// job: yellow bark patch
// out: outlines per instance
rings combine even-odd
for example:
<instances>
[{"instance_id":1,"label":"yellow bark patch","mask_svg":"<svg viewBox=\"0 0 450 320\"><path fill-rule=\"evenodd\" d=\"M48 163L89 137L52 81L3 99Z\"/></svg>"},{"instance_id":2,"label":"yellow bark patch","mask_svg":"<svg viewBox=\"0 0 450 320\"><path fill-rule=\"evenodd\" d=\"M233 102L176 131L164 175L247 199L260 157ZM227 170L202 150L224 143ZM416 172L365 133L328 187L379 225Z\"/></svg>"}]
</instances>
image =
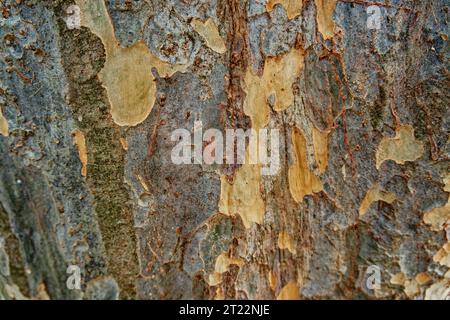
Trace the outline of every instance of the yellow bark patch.
<instances>
[{"instance_id":1,"label":"yellow bark patch","mask_svg":"<svg viewBox=\"0 0 450 320\"><path fill-rule=\"evenodd\" d=\"M319 171L322 175L325 172L328 165L328 142L329 132L323 132L313 127L312 131L312 135L314 148L314 153L315 159L319 169Z\"/></svg>"},{"instance_id":2,"label":"yellow bark patch","mask_svg":"<svg viewBox=\"0 0 450 320\"><path fill-rule=\"evenodd\" d=\"M196 32L206 41L207 46L216 52L222 54L226 52L226 47L224 42L220 35L217 27L213 20L210 18L203 22L199 19L192 19L191 25Z\"/></svg>"},{"instance_id":3,"label":"yellow bark patch","mask_svg":"<svg viewBox=\"0 0 450 320\"><path fill-rule=\"evenodd\" d=\"M233 182L229 183L224 175L221 178L221 195L219 203L219 209L220 213L230 216L238 214L241 218L245 227L246 228L250 228L252 223L262 224L265 211L265 204L262 198L260 189L261 175L261 169L260 165L256 165L248 164L247 160L245 164L237 170Z\"/></svg>"},{"instance_id":4,"label":"yellow bark patch","mask_svg":"<svg viewBox=\"0 0 450 320\"><path fill-rule=\"evenodd\" d=\"M295 81L299 76L304 64L304 55L301 50L293 48L290 52L280 57L270 57L266 59L262 77L253 74L250 67L247 71L245 77L243 86L247 96L244 105L244 111L252 120L252 124L254 128L262 128L266 126L269 120L269 108L267 100L273 94L275 98L274 110L278 111L282 111L294 104L294 96L292 86Z\"/></svg>"},{"instance_id":5,"label":"yellow bark patch","mask_svg":"<svg viewBox=\"0 0 450 320\"><path fill-rule=\"evenodd\" d=\"M6 137L7 136L9 135L9 127L6 119L3 115L1 107L0 110L0 134Z\"/></svg>"},{"instance_id":6,"label":"yellow bark patch","mask_svg":"<svg viewBox=\"0 0 450 320\"><path fill-rule=\"evenodd\" d=\"M276 4L280 4L283 6L287 13L288 17L288 19L291 19L299 15L300 15L303 3L302 2L304 1L300 0L269 0L266 5L266 11L271 12Z\"/></svg>"},{"instance_id":7,"label":"yellow bark patch","mask_svg":"<svg viewBox=\"0 0 450 320\"><path fill-rule=\"evenodd\" d=\"M284 232L280 232L279 236L278 237L278 247L281 249L285 249L289 250L292 254L296 254L295 243L293 239L288 233Z\"/></svg>"},{"instance_id":8,"label":"yellow bark patch","mask_svg":"<svg viewBox=\"0 0 450 320\"><path fill-rule=\"evenodd\" d=\"M317 11L317 23L318 31L323 35L324 39L331 39L334 35L335 30L335 25L333 19L333 14L336 7L336 0L315 0Z\"/></svg>"},{"instance_id":9,"label":"yellow bark patch","mask_svg":"<svg viewBox=\"0 0 450 320\"><path fill-rule=\"evenodd\" d=\"M362 202L360 206L359 211L360 216L363 216L367 211L370 207L373 202L382 201L391 204L396 200L396 197L394 193L388 192L381 190L381 189L378 183L377 183L368 190L365 197Z\"/></svg>"},{"instance_id":10,"label":"yellow bark patch","mask_svg":"<svg viewBox=\"0 0 450 320\"><path fill-rule=\"evenodd\" d=\"M88 160L86 143L85 138L83 132L77 129L72 133L73 135L73 139L74 143L77 147L79 155L80 160L82 164L81 174L85 177L87 176L87 164Z\"/></svg>"},{"instance_id":11,"label":"yellow bark patch","mask_svg":"<svg viewBox=\"0 0 450 320\"><path fill-rule=\"evenodd\" d=\"M277 297L277 300L299 300L300 298L299 293L299 289L295 281L291 281L283 287L280 291Z\"/></svg>"},{"instance_id":12,"label":"yellow bark patch","mask_svg":"<svg viewBox=\"0 0 450 320\"><path fill-rule=\"evenodd\" d=\"M243 260L239 258L231 258L227 253L223 253L217 257L213 274L209 275L209 281L208 281L210 286L215 286L221 283L222 281L222 274L228 271L231 265L236 265L240 267L243 265Z\"/></svg>"},{"instance_id":13,"label":"yellow bark patch","mask_svg":"<svg viewBox=\"0 0 450 320\"><path fill-rule=\"evenodd\" d=\"M152 68L156 67L161 77L168 77L179 71L185 71L187 66L177 65L173 66L162 61L152 54L148 48L142 41L128 48L122 48L116 39L112 23L103 0L75 0L81 11L81 24L89 29L101 39L105 47L106 55L106 61L104 67L98 75L107 92L108 98L111 105L111 114L115 123L121 126L134 126L144 121L150 113L155 102L156 86L155 80L151 72Z\"/></svg>"},{"instance_id":14,"label":"yellow bark patch","mask_svg":"<svg viewBox=\"0 0 450 320\"><path fill-rule=\"evenodd\" d=\"M424 147L422 142L416 140L414 136L414 128L409 125L402 125L397 129L396 136L393 138L386 137L382 139L376 153L376 166L378 170L382 163L387 160L392 160L399 164L405 164L406 161L414 161L421 157L424 151Z\"/></svg>"},{"instance_id":15,"label":"yellow bark patch","mask_svg":"<svg viewBox=\"0 0 450 320\"><path fill-rule=\"evenodd\" d=\"M301 132L298 128L294 128L292 135L293 150L295 155L296 161L289 169L288 175L290 192L293 198L297 203L302 202L304 197L324 190L320 180L308 167L306 151L306 141Z\"/></svg>"}]
</instances>

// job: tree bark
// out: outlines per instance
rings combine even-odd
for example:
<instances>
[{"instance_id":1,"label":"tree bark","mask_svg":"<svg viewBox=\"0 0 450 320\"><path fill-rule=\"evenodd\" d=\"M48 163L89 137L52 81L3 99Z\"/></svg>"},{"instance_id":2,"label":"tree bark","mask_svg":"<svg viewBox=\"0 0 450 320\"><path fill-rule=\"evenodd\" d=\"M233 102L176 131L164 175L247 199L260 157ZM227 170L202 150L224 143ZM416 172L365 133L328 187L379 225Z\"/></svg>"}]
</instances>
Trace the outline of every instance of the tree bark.
<instances>
[{"instance_id":1,"label":"tree bark","mask_svg":"<svg viewBox=\"0 0 450 320\"><path fill-rule=\"evenodd\" d=\"M444 299L450 297L450 220L448 27L448 1L272 0L125 0L29 1L2 0L0 10L0 298L11 299L361 299ZM186 129L194 133L194 121L202 121L203 133L208 129L279 129L280 170L274 175L261 175L259 165L174 164L171 160L173 130ZM81 268L81 289L68 287L69 266ZM75 27L68 22L68 12L73 12L72 21L81 23Z\"/></svg>"}]
</instances>

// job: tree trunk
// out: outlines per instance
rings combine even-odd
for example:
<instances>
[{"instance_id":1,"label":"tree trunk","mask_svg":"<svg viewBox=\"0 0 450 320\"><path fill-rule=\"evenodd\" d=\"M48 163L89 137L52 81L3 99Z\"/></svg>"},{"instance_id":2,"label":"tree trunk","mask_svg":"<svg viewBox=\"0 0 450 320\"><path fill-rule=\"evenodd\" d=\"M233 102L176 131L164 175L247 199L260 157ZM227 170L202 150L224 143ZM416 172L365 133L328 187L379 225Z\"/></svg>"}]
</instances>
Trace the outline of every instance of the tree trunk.
<instances>
[{"instance_id":1,"label":"tree trunk","mask_svg":"<svg viewBox=\"0 0 450 320\"><path fill-rule=\"evenodd\" d=\"M401 298L444 299L450 295L450 204L449 145L448 2L444 0L427 1L297 0L119 0L33 1L0 0L0 298L103 299L395 299ZM227 129L279 130L279 147L268 147L272 158L279 150L279 171L263 175L260 164L174 164L174 130L185 129L194 134L214 127L224 134ZM210 141L192 141L196 148L208 147ZM81 271L79 290L76 285L77 270ZM252 154L247 145L245 161Z\"/></svg>"}]
</instances>

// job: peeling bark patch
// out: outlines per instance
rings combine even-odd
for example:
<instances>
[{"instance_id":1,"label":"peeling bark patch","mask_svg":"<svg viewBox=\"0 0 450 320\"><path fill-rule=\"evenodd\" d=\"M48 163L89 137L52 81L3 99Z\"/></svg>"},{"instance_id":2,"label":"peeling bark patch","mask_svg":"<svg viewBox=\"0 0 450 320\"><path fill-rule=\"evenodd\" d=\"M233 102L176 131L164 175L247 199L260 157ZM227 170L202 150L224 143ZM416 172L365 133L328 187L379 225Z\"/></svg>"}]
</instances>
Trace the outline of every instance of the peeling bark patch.
<instances>
[{"instance_id":1,"label":"peeling bark patch","mask_svg":"<svg viewBox=\"0 0 450 320\"><path fill-rule=\"evenodd\" d=\"M269 0L266 5L267 12L271 12L276 4L281 4L285 9L287 13L289 21L290 20L299 15L300 15L303 4L303 0Z\"/></svg>"},{"instance_id":2,"label":"peeling bark patch","mask_svg":"<svg viewBox=\"0 0 450 320\"><path fill-rule=\"evenodd\" d=\"M445 226L445 224L449 223L450 217L450 195L448 201L446 205L442 207L436 208L424 214L424 223L431 225L431 227L434 231L438 231L442 230ZM444 180L445 186L443 191L450 192L450 174L448 174Z\"/></svg>"},{"instance_id":3,"label":"peeling bark patch","mask_svg":"<svg viewBox=\"0 0 450 320\"><path fill-rule=\"evenodd\" d=\"M276 275L273 271L269 271L267 277L268 275L268 282L271 289L271 290L275 291L277 283L277 280Z\"/></svg>"},{"instance_id":4,"label":"peeling bark patch","mask_svg":"<svg viewBox=\"0 0 450 320\"><path fill-rule=\"evenodd\" d=\"M378 170L382 163L387 160L392 160L399 164L405 164L406 161L414 161L421 157L424 151L424 147L422 142L416 140L414 136L414 128L409 125L402 125L397 130L396 136L393 138L386 137L382 139L376 153L376 166Z\"/></svg>"},{"instance_id":5,"label":"peeling bark patch","mask_svg":"<svg viewBox=\"0 0 450 320\"><path fill-rule=\"evenodd\" d=\"M196 32L206 41L207 46L217 53L222 54L226 52L226 47L224 42L220 35L217 27L213 20L210 18L203 22L198 19L193 19L191 25Z\"/></svg>"},{"instance_id":6,"label":"peeling bark patch","mask_svg":"<svg viewBox=\"0 0 450 320\"><path fill-rule=\"evenodd\" d=\"M450 279L444 279L434 284L427 289L425 295L425 300L447 300L450 295Z\"/></svg>"},{"instance_id":7,"label":"peeling bark patch","mask_svg":"<svg viewBox=\"0 0 450 320\"><path fill-rule=\"evenodd\" d=\"M331 39L334 35L334 29L335 27L333 19L333 14L336 7L336 0L315 0L317 11L317 25L319 32L323 35L324 39Z\"/></svg>"},{"instance_id":8,"label":"peeling bark patch","mask_svg":"<svg viewBox=\"0 0 450 320\"><path fill-rule=\"evenodd\" d=\"M265 63L264 72L262 77L253 74L249 67L244 80L244 90L247 96L244 105L244 111L252 120L252 126L256 128L262 128L266 126L269 120L269 109L267 100L272 94L275 98L274 109L277 111L282 111L286 109L294 103L294 96L292 86L294 82L299 76L304 64L304 55L302 51L294 48L288 53L280 57L269 57Z\"/></svg>"},{"instance_id":9,"label":"peeling bark patch","mask_svg":"<svg viewBox=\"0 0 450 320\"><path fill-rule=\"evenodd\" d=\"M438 231L447 228L450 222L450 195L447 203L445 206L431 210L424 215L424 222L430 225L433 230ZM435 283L428 288L425 293L425 300L447 300L450 296L450 271L447 271L443 279L436 283ZM433 256L433 261L440 264L441 266L450 267L450 239L447 239L448 242ZM447 173L444 179L445 186L443 191L450 192L450 174ZM447 236L448 238L448 231Z\"/></svg>"},{"instance_id":10,"label":"peeling bark patch","mask_svg":"<svg viewBox=\"0 0 450 320\"><path fill-rule=\"evenodd\" d=\"M449 222L450 218L450 200L446 205L442 207L436 208L428 212L424 215L424 222L427 224L431 225L432 229L436 231L442 230L445 224Z\"/></svg>"},{"instance_id":11,"label":"peeling bark patch","mask_svg":"<svg viewBox=\"0 0 450 320\"><path fill-rule=\"evenodd\" d=\"M312 135L314 148L314 154L317 165L321 174L325 173L326 169L328 165L328 142L329 132L323 132L313 127L312 131Z\"/></svg>"},{"instance_id":12,"label":"peeling bark patch","mask_svg":"<svg viewBox=\"0 0 450 320\"><path fill-rule=\"evenodd\" d=\"M293 254L297 253L296 252L294 239L287 233L285 232L280 232L279 236L278 237L278 245L279 249L286 249L292 253Z\"/></svg>"},{"instance_id":13,"label":"peeling bark patch","mask_svg":"<svg viewBox=\"0 0 450 320\"><path fill-rule=\"evenodd\" d=\"M291 281L283 287L280 291L277 297L277 300L299 300L300 298L299 293L299 289L295 281Z\"/></svg>"},{"instance_id":14,"label":"peeling bark patch","mask_svg":"<svg viewBox=\"0 0 450 320\"><path fill-rule=\"evenodd\" d=\"M399 272L392 276L390 280L390 283L395 285L399 285L403 286L405 283L406 279L405 275L401 272Z\"/></svg>"},{"instance_id":15,"label":"peeling bark patch","mask_svg":"<svg viewBox=\"0 0 450 320\"><path fill-rule=\"evenodd\" d=\"M0 134L6 137L7 136L9 135L9 129L7 121L3 115L2 110L0 107Z\"/></svg>"},{"instance_id":16,"label":"peeling bark patch","mask_svg":"<svg viewBox=\"0 0 450 320\"><path fill-rule=\"evenodd\" d=\"M450 242L447 242L433 257L433 261L440 264L440 265L445 266L450 268Z\"/></svg>"},{"instance_id":17,"label":"peeling bark patch","mask_svg":"<svg viewBox=\"0 0 450 320\"><path fill-rule=\"evenodd\" d=\"M120 138L119 141L124 151L128 151L128 143L126 139L124 138Z\"/></svg>"},{"instance_id":18,"label":"peeling bark patch","mask_svg":"<svg viewBox=\"0 0 450 320\"><path fill-rule=\"evenodd\" d=\"M89 1L85 0L77 0L76 3L81 7L82 25L88 28L102 40L106 51L106 59L105 66L99 74L100 79L107 92L109 101L111 105L111 114L115 123L121 126L134 126L144 121L150 113L155 102L156 86L155 80L151 72L152 68L156 68L162 77L170 76L179 71L184 71L188 66L177 65L173 66L158 59L142 41L128 48L121 48L116 38L111 20L105 6L104 1L98 0Z\"/></svg>"},{"instance_id":19,"label":"peeling bark patch","mask_svg":"<svg viewBox=\"0 0 450 320\"><path fill-rule=\"evenodd\" d=\"M239 214L246 229L250 228L252 223L262 224L265 211L265 204L262 198L260 190L261 176L261 169L259 165L245 164L236 172L233 183L228 182L225 176L221 176L221 195L219 203L219 209L220 213L230 216Z\"/></svg>"},{"instance_id":20,"label":"peeling bark patch","mask_svg":"<svg viewBox=\"0 0 450 320\"><path fill-rule=\"evenodd\" d=\"M324 189L320 180L308 167L306 151L306 141L302 133L298 128L294 128L292 135L292 141L294 148L294 152L296 160L294 165L289 168L288 176L289 180L289 189L294 200L298 203L303 202L303 198L307 195L311 195L314 193L318 193Z\"/></svg>"},{"instance_id":21,"label":"peeling bark patch","mask_svg":"<svg viewBox=\"0 0 450 320\"><path fill-rule=\"evenodd\" d=\"M230 257L227 253L223 253L217 257L213 274L209 275L209 285L211 286L215 286L221 283L222 283L222 274L228 271L231 265L235 265L239 266L239 267L243 265L243 260L239 258L234 258Z\"/></svg>"},{"instance_id":22,"label":"peeling bark patch","mask_svg":"<svg viewBox=\"0 0 450 320\"><path fill-rule=\"evenodd\" d=\"M81 174L85 177L87 176L87 164L88 160L86 142L83 132L77 129L73 133L73 139L74 143L77 147L79 155L80 160L82 164Z\"/></svg>"},{"instance_id":23,"label":"peeling bark patch","mask_svg":"<svg viewBox=\"0 0 450 320\"><path fill-rule=\"evenodd\" d=\"M369 189L359 208L359 215L361 216L365 215L365 214L370 207L372 203L380 201L383 201L387 203L392 204L396 199L396 197L394 193L388 192L381 190L380 185L377 183Z\"/></svg>"}]
</instances>

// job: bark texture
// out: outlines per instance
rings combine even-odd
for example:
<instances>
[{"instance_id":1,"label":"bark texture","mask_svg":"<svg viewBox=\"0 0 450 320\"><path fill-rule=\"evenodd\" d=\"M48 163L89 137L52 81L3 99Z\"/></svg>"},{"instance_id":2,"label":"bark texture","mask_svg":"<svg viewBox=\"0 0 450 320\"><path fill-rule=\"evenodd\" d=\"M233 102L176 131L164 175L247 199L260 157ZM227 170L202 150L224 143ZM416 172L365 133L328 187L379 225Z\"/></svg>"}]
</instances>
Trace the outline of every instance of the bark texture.
<instances>
[{"instance_id":1,"label":"bark texture","mask_svg":"<svg viewBox=\"0 0 450 320\"><path fill-rule=\"evenodd\" d=\"M450 295L450 262L449 87L448 0L387 0L374 3L364 0L91 0L66 1L0 0L0 298L107 299L444 299ZM204 128L279 129L281 169L275 176L262 176L254 165L174 165L171 160L171 132L182 127L192 131L196 120L201 120ZM66 284L70 264L81 267L81 290L69 290ZM68 6L79 5L82 27L69 30L66 23ZM381 12L381 29L369 29L367 8L375 4ZM367 287L368 267L380 268L381 285Z\"/></svg>"}]
</instances>

